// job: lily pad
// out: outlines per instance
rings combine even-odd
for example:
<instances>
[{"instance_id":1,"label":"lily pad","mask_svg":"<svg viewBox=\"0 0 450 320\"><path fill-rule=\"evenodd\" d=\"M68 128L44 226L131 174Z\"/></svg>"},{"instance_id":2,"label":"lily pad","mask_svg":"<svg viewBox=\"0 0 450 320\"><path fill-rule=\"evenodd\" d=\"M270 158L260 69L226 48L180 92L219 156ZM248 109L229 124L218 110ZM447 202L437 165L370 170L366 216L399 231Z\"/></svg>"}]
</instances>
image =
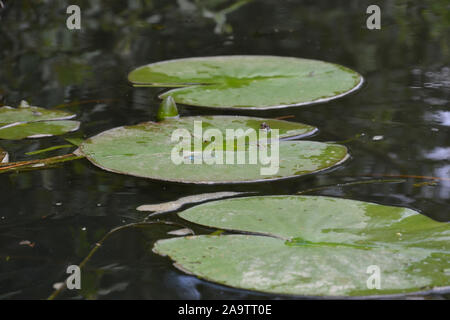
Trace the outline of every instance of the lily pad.
<instances>
[{"instance_id":1,"label":"lily pad","mask_svg":"<svg viewBox=\"0 0 450 320\"><path fill-rule=\"evenodd\" d=\"M450 224L437 222L411 209L337 198L317 196L258 196L223 200L211 202L187 209L179 214L183 219L206 226L228 230L235 230L252 234L238 234L215 236L205 235L159 240L154 247L154 252L171 257L180 269L211 281L238 288L272 293L314 296L360 296L402 294L421 291L450 292ZM380 288L368 288L373 267L380 269Z\"/></svg>"},{"instance_id":2,"label":"lily pad","mask_svg":"<svg viewBox=\"0 0 450 320\"><path fill-rule=\"evenodd\" d=\"M73 121L67 120L75 117L76 115L68 112L57 110L50 110L34 106L30 106L23 100L21 104L18 108L14 108L7 106L0 108L0 139L6 139L15 140L27 138L37 138L62 134L78 130L80 123L77 121Z\"/></svg>"},{"instance_id":3,"label":"lily pad","mask_svg":"<svg viewBox=\"0 0 450 320\"><path fill-rule=\"evenodd\" d=\"M39 138L63 134L75 131L79 129L80 124L78 121L66 120L60 120L58 121L44 121L25 123L19 123L15 125L11 125L0 128L0 139L18 140L28 138Z\"/></svg>"},{"instance_id":4,"label":"lily pad","mask_svg":"<svg viewBox=\"0 0 450 320\"><path fill-rule=\"evenodd\" d=\"M204 116L165 120L159 123L148 122L133 126L115 128L104 132L84 142L80 147L81 152L94 164L108 171L159 180L189 183L223 183L264 181L297 176L308 174L326 169L341 163L348 157L346 147L339 145L308 141L279 141L279 169L277 173L261 175L261 170L271 165L263 165L259 162L254 164L230 164L225 161L221 164L194 164L198 156L195 152L189 153L189 163L175 164L171 159L172 153L177 144L171 141L172 133L178 129L185 129L193 133L194 122L201 121L203 130L214 128L225 134L226 129L240 128L244 131L250 128L257 130L266 125L272 129L279 129L281 138L305 136L314 132L315 128L307 125L279 120L272 120L257 118L226 116ZM202 135L197 136L195 131L192 135L193 144L198 140L203 148L212 145L211 141L204 140ZM259 152L268 145L261 145L257 147ZM243 150L247 159L250 150ZM216 147L222 150L222 145ZM190 143L184 147L191 147ZM224 139L224 145L228 142ZM227 150L226 152L236 152Z\"/></svg>"},{"instance_id":5,"label":"lily pad","mask_svg":"<svg viewBox=\"0 0 450 320\"><path fill-rule=\"evenodd\" d=\"M162 94L161 98L172 96L176 102L188 105L217 108L262 109L270 109L313 104L328 101L345 95L357 89L362 85L363 79L357 72L342 66L321 61L288 57L266 56L218 56L214 57L206 57L171 60L154 63L137 68L129 74L128 79L134 86L173 87L177 88Z\"/></svg>"},{"instance_id":6,"label":"lily pad","mask_svg":"<svg viewBox=\"0 0 450 320\"><path fill-rule=\"evenodd\" d=\"M74 118L77 115L59 110L50 110L34 106L29 106L24 100L18 108L13 108L9 106L5 106L0 108L0 124L3 126L9 124L20 122L33 122L51 120L66 120Z\"/></svg>"},{"instance_id":7,"label":"lily pad","mask_svg":"<svg viewBox=\"0 0 450 320\"><path fill-rule=\"evenodd\" d=\"M157 204L143 205L139 206L136 210L139 211L143 211L154 212L154 214L161 214L167 212L174 211L178 209L187 204L197 203L212 200L235 196L242 194L242 192L217 192L213 193L208 193L189 196L183 197L173 201L162 203Z\"/></svg>"}]
</instances>

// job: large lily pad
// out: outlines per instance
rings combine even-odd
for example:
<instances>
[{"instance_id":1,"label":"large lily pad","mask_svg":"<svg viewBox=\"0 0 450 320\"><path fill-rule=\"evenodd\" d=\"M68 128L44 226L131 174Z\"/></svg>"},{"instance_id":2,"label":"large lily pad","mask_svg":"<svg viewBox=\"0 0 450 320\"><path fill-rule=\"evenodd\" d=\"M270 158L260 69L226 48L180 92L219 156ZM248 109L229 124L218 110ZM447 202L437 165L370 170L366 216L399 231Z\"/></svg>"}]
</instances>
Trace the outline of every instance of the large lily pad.
<instances>
[{"instance_id":1,"label":"large lily pad","mask_svg":"<svg viewBox=\"0 0 450 320\"><path fill-rule=\"evenodd\" d=\"M164 61L140 67L131 72L128 77L130 82L137 86L180 87L162 94L161 98L172 96L177 103L198 106L220 108L258 109L268 109L304 105L328 101L345 95L359 88L363 81L363 77L354 71L339 65L321 61L287 57L265 56L219 56L213 57L192 58Z\"/></svg>"},{"instance_id":2,"label":"large lily pad","mask_svg":"<svg viewBox=\"0 0 450 320\"><path fill-rule=\"evenodd\" d=\"M185 210L178 215L194 223L216 228L255 233L251 235L196 236L161 240L154 245L154 252L171 257L181 269L211 281L234 287L273 293L315 296L357 296L399 294L429 290L450 291L450 224L437 222L410 209L336 198L315 196L260 196L214 201ZM370 266L378 266L380 271L380 288L368 289L367 282L371 274L367 273Z\"/></svg>"},{"instance_id":3,"label":"large lily pad","mask_svg":"<svg viewBox=\"0 0 450 320\"><path fill-rule=\"evenodd\" d=\"M229 116L205 116L203 117L189 117L177 119L171 119L160 123L148 122L133 126L111 129L85 141L80 147L81 152L94 164L108 171L142 177L170 181L190 183L226 183L263 181L297 176L315 172L329 168L342 162L348 157L346 147L339 145L308 141L281 141L279 145L279 158L280 164L278 172L273 174L261 175L261 169L269 167L260 163L254 164L222 164L203 164L186 163L176 164L171 161L171 153L177 143L171 142L172 133L177 129L187 129L192 135L192 141L199 141L205 147L212 143L192 133L195 121L201 121L203 130L215 128L226 134L226 129L240 128L245 131L249 128L257 130L263 125L275 129L279 129L281 138L309 135L316 129L306 125L278 120ZM198 156L194 151L190 157L194 158ZM267 148L267 145L258 145L258 148ZM247 160L249 151L244 150Z\"/></svg>"},{"instance_id":4,"label":"large lily pad","mask_svg":"<svg viewBox=\"0 0 450 320\"><path fill-rule=\"evenodd\" d=\"M50 110L34 106L30 106L23 100L21 104L18 108L14 108L7 106L0 108L0 139L6 139L15 140L27 138L37 138L62 134L78 130L80 123L76 121L67 120L75 117L77 115L59 110Z\"/></svg>"},{"instance_id":5,"label":"large lily pad","mask_svg":"<svg viewBox=\"0 0 450 320\"><path fill-rule=\"evenodd\" d=\"M75 131L79 129L80 124L78 121L66 120L60 120L58 121L44 121L25 123L18 123L17 125L7 126L0 128L0 139L18 140L28 138L39 138L63 134Z\"/></svg>"}]
</instances>

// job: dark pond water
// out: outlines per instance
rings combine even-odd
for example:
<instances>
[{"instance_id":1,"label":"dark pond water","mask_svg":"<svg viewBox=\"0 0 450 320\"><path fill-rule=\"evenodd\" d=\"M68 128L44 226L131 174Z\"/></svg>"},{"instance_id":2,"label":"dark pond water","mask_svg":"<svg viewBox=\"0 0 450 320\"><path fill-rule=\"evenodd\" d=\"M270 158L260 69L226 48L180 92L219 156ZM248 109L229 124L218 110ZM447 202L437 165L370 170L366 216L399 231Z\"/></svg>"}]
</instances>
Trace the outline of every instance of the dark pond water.
<instances>
[{"instance_id":1,"label":"dark pond water","mask_svg":"<svg viewBox=\"0 0 450 320\"><path fill-rule=\"evenodd\" d=\"M439 221L449 221L450 177L450 14L447 0L423 1L252 1L225 15L209 18L205 10L217 12L234 4L224 0L59 1L3 0L5 7L0 14L0 104L15 105L24 98L35 105L49 107L70 103L68 109L77 113L82 125L80 132L71 136L88 137L110 128L154 119L159 102L155 96L162 89L133 89L126 82L127 73L135 67L146 63L182 57L239 54L266 54L320 59L341 64L359 71L368 82L357 93L325 104L263 112L238 112L243 115L274 117L293 115L292 121L300 121L317 126L321 130L313 139L319 141L344 141L351 151L352 159L336 169L312 176L287 181L239 186L197 186L158 182L109 173L95 167L85 160L69 162L51 169L0 174L0 299L45 299L53 292L53 284L64 280L67 265L80 263L97 241L111 228L140 220L145 216L135 210L136 206L174 200L182 196L217 191L252 191L262 194L291 194L310 189L306 194L335 196L409 207ZM66 291L58 298L135 299L281 298L216 285L185 274L172 267L170 261L151 252L152 244L179 226L156 225L151 227L130 229L115 233L92 258L83 272L82 291ZM12 161L32 159L40 156L26 156L26 152L67 143L62 137L20 141L0 141L0 145L9 151ZM70 31L65 28L66 10L69 3L81 5L82 13L82 31ZM382 30L366 29L366 7L375 2L382 8ZM181 115L218 114L222 112L180 106ZM160 216L161 220L181 222L173 213ZM71 149L62 149L42 156L64 154ZM34 247L19 244L23 239L34 243ZM198 232L212 232L190 225ZM425 296L425 298L449 298L449 296ZM344 184L359 181L369 182L362 184Z\"/></svg>"}]
</instances>

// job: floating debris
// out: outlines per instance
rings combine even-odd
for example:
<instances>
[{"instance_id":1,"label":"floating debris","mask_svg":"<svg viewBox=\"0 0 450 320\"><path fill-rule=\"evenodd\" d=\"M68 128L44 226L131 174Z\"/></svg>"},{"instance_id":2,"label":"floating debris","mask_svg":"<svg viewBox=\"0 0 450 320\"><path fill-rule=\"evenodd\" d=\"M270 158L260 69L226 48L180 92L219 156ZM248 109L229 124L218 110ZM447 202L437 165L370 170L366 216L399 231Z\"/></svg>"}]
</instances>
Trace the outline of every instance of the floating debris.
<instances>
[{"instance_id":1,"label":"floating debris","mask_svg":"<svg viewBox=\"0 0 450 320\"><path fill-rule=\"evenodd\" d=\"M190 234L194 234L194 233L191 229L187 228L182 228L184 229L180 229L168 232L167 234L171 235L182 236L188 235Z\"/></svg>"},{"instance_id":2,"label":"floating debris","mask_svg":"<svg viewBox=\"0 0 450 320\"><path fill-rule=\"evenodd\" d=\"M150 205L143 205L139 206L136 210L140 211L155 212L151 215L159 214L176 210L182 207L183 205L191 203L197 203L209 200L218 199L234 196L242 194L245 194L245 192L217 192L215 193L208 193L196 195L191 196L183 197L175 201L167 202L158 204Z\"/></svg>"}]
</instances>

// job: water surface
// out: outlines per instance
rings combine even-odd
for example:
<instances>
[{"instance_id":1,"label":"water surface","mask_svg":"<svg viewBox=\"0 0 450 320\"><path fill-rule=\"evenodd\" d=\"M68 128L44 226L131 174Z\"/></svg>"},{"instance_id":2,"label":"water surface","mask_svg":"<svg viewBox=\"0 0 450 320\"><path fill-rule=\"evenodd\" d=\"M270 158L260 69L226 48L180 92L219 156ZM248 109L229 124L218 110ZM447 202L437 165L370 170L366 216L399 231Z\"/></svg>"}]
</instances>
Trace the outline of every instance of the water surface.
<instances>
[{"instance_id":1,"label":"water surface","mask_svg":"<svg viewBox=\"0 0 450 320\"><path fill-rule=\"evenodd\" d=\"M382 9L382 30L366 29L366 7L374 1L317 1L259 0L251 1L225 16L207 14L231 6L233 1L146 0L142 1L58 1L4 0L6 7L0 14L0 104L16 106L23 98L37 106L52 107L69 103L68 109L77 113L82 125L80 132L74 136L86 138L111 128L155 119L158 101L156 97L163 89L130 87L126 80L127 72L140 65L168 59L201 56L240 54L263 54L319 59L344 65L360 72L367 79L364 87L356 93L329 103L274 111L238 112L243 115L268 117L295 116L289 120L303 122L319 127L320 132L311 139L318 141L345 141L353 158L338 168L312 176L285 181L237 186L196 186L152 181L105 172L82 159L45 170L0 175L0 299L44 299L53 292L53 284L63 281L67 265L80 263L99 239L112 228L141 220L145 215L135 210L137 206L174 200L187 195L221 191L252 191L261 195L288 194L309 190L306 194L335 196L412 208L438 221L449 221L450 177L450 38L450 21L447 1L376 1ZM169 260L151 253L154 241L168 236L167 232L180 228L176 226L155 225L147 228L134 228L115 233L91 259L83 272L82 291L67 291L58 298L127 299L226 299L281 298L276 296L228 288L197 279L174 269ZM66 143L62 137L22 141L0 141L0 145L9 151L12 161L31 159L26 152ZM66 9L69 4L79 4L82 10L82 29L70 31L65 28ZM181 115L232 114L234 113L180 106ZM182 222L173 212L159 217L167 221ZM200 233L214 231L189 225ZM43 156L63 154L69 150L63 149ZM35 246L19 245L23 240L29 240ZM371 182L362 184L344 184L359 181ZM450 296L422 296L437 299Z\"/></svg>"}]
</instances>

